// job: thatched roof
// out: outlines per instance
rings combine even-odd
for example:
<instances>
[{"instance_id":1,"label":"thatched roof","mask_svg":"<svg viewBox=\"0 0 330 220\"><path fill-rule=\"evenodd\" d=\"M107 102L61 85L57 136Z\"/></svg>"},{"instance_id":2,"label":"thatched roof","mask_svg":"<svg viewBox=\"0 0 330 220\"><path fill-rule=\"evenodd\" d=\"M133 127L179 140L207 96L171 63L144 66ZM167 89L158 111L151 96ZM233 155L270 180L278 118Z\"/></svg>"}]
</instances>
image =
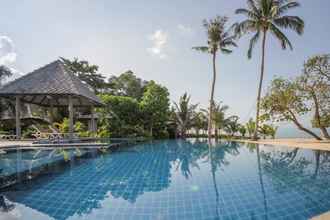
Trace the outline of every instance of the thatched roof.
<instances>
[{"instance_id":1,"label":"thatched roof","mask_svg":"<svg viewBox=\"0 0 330 220\"><path fill-rule=\"evenodd\" d=\"M99 106L103 105L102 101L76 76L68 70L60 60L57 60L49 64L19 78L7 84L0 89L0 97L6 97L4 98L14 99L17 95L21 96L21 101L23 102L35 104L43 106L68 106L68 97L72 95L74 106L91 106L89 105Z\"/></svg>"}]
</instances>

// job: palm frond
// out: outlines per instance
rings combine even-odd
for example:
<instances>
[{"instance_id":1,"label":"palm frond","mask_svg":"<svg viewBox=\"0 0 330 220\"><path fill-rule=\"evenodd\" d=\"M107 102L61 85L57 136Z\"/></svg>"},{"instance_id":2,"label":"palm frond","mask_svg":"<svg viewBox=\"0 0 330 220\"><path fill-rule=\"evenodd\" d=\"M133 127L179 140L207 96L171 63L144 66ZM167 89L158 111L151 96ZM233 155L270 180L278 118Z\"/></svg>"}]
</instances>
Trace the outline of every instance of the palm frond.
<instances>
[{"instance_id":1,"label":"palm frond","mask_svg":"<svg viewBox=\"0 0 330 220\"><path fill-rule=\"evenodd\" d=\"M300 35L303 33L304 29L304 22L300 17L296 16L284 16L276 19L274 19L274 23L280 27L287 28L291 29L298 33Z\"/></svg>"},{"instance_id":2,"label":"palm frond","mask_svg":"<svg viewBox=\"0 0 330 220\"><path fill-rule=\"evenodd\" d=\"M235 33L236 33L238 37L240 37L244 34L246 33L255 31L257 28L257 26L256 21L248 19L249 20L242 21L242 22L235 25Z\"/></svg>"},{"instance_id":3,"label":"palm frond","mask_svg":"<svg viewBox=\"0 0 330 220\"><path fill-rule=\"evenodd\" d=\"M251 9L254 13L258 14L256 13L259 13L259 11L256 4L254 0L247 0L247 4L250 10Z\"/></svg>"},{"instance_id":4,"label":"palm frond","mask_svg":"<svg viewBox=\"0 0 330 220\"><path fill-rule=\"evenodd\" d=\"M241 14L245 15L250 18L253 19L258 19L259 17L260 16L252 11L245 9L241 8L236 10L235 9L235 14Z\"/></svg>"},{"instance_id":5,"label":"palm frond","mask_svg":"<svg viewBox=\"0 0 330 220\"><path fill-rule=\"evenodd\" d=\"M258 31L251 39L249 45L248 54L248 58L251 59L254 46L255 46L260 36L260 31Z\"/></svg>"},{"instance_id":6,"label":"palm frond","mask_svg":"<svg viewBox=\"0 0 330 220\"><path fill-rule=\"evenodd\" d=\"M283 5L280 4L279 6L277 15L279 16L285 13L289 10L293 8L299 7L300 5L300 3L293 1L294 2L289 2Z\"/></svg>"},{"instance_id":7,"label":"palm frond","mask_svg":"<svg viewBox=\"0 0 330 220\"><path fill-rule=\"evenodd\" d=\"M273 24L270 25L270 30L273 35L280 41L282 48L282 49L286 49L287 47L288 45L292 51L293 48L292 45L288 38L286 37L284 33L283 33Z\"/></svg>"},{"instance_id":8,"label":"palm frond","mask_svg":"<svg viewBox=\"0 0 330 220\"><path fill-rule=\"evenodd\" d=\"M199 51L204 53L208 53L209 51L209 47L205 46L198 46L196 47L192 47L193 50Z\"/></svg>"},{"instance_id":9,"label":"palm frond","mask_svg":"<svg viewBox=\"0 0 330 220\"><path fill-rule=\"evenodd\" d=\"M223 54L231 54L233 51L229 49L225 48L222 48L220 49Z\"/></svg>"}]
</instances>

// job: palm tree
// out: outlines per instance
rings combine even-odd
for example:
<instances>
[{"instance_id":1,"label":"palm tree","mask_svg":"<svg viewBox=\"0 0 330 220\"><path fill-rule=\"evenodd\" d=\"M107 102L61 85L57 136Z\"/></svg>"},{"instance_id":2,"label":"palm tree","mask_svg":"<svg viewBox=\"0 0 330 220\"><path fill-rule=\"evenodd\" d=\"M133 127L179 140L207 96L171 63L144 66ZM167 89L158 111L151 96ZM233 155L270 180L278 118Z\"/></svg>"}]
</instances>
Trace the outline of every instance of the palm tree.
<instances>
[{"instance_id":1,"label":"palm tree","mask_svg":"<svg viewBox=\"0 0 330 220\"><path fill-rule=\"evenodd\" d=\"M197 108L198 104L190 104L190 96L187 95L187 93L184 93L184 95L180 97L179 103L174 103L175 109L176 122L178 127L179 131L181 137L185 138L186 134L186 131L189 129L192 124L195 113L195 109Z\"/></svg>"},{"instance_id":2,"label":"palm tree","mask_svg":"<svg viewBox=\"0 0 330 220\"><path fill-rule=\"evenodd\" d=\"M206 114L205 116L204 112L201 111L196 113L193 119L193 125L192 125L196 131L196 135L198 139L200 130L204 130L204 132L207 128L208 124L207 119L208 121Z\"/></svg>"},{"instance_id":3,"label":"palm tree","mask_svg":"<svg viewBox=\"0 0 330 220\"><path fill-rule=\"evenodd\" d=\"M218 138L218 132L219 130L224 128L226 123L225 113L228 109L230 107L226 105L222 105L221 102L217 104L214 104L213 108L213 112L214 128L215 137Z\"/></svg>"},{"instance_id":4,"label":"palm tree","mask_svg":"<svg viewBox=\"0 0 330 220\"><path fill-rule=\"evenodd\" d=\"M208 20L203 20L203 25L207 31L207 46L203 46L193 47L193 49L206 53L210 53L212 55L213 67L213 77L209 105L210 110L211 114L209 114L208 123L208 137L211 138L212 132L212 111L214 99L214 95L216 79L216 64L215 64L217 53L219 51L225 54L229 54L233 51L228 48L233 46L235 47L237 46L234 40L235 37L231 33L231 29L226 30L225 25L229 18L225 17L217 16L216 18Z\"/></svg>"},{"instance_id":5,"label":"palm tree","mask_svg":"<svg viewBox=\"0 0 330 220\"><path fill-rule=\"evenodd\" d=\"M257 99L256 124L253 139L258 139L260 101L265 65L265 50L267 35L270 32L274 37L280 41L282 49L286 49L288 46L292 51L292 45L290 41L280 29L290 29L301 35L302 35L304 28L304 22L299 16L291 16L285 15L288 10L299 7L299 3L295 1L281 0L247 0L248 7L246 8L237 9L235 13L245 15L247 19L236 25L235 31L240 38L244 34L253 32L254 36L251 38L248 52L248 58L251 58L253 49L262 34L262 52L261 71L258 90Z\"/></svg>"}]
</instances>

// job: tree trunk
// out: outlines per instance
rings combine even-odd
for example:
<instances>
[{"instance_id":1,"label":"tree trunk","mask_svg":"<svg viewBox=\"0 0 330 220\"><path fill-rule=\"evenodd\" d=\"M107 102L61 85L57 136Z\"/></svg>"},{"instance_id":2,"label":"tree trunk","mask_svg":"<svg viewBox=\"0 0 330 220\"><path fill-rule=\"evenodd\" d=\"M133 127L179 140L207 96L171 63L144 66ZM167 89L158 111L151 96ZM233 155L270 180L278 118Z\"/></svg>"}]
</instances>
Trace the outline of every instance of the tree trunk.
<instances>
[{"instance_id":1,"label":"tree trunk","mask_svg":"<svg viewBox=\"0 0 330 220\"><path fill-rule=\"evenodd\" d=\"M212 122L213 110L214 98L214 94L216 78L216 62L215 64L216 58L216 52L213 52L213 77L211 89L210 101L209 108L208 128L208 138L211 138L212 136Z\"/></svg>"},{"instance_id":2,"label":"tree trunk","mask_svg":"<svg viewBox=\"0 0 330 220\"><path fill-rule=\"evenodd\" d=\"M330 139L330 137L328 133L326 128L325 127L321 125L321 119L320 115L319 104L316 96L314 92L311 93L312 97L315 107L315 116L314 116L318 126L321 131L322 134L325 139Z\"/></svg>"},{"instance_id":3,"label":"tree trunk","mask_svg":"<svg viewBox=\"0 0 330 220\"><path fill-rule=\"evenodd\" d=\"M215 126L214 130L214 134L217 141L218 138L218 130Z\"/></svg>"},{"instance_id":4,"label":"tree trunk","mask_svg":"<svg viewBox=\"0 0 330 220\"><path fill-rule=\"evenodd\" d=\"M254 140L257 140L258 138L259 121L260 103L262 87L263 79L264 75L265 63L265 52L266 36L267 32L265 30L263 33L262 50L262 55L261 70L259 82L258 92L257 97L257 101L256 118L256 125L253 137Z\"/></svg>"},{"instance_id":5,"label":"tree trunk","mask_svg":"<svg viewBox=\"0 0 330 220\"><path fill-rule=\"evenodd\" d=\"M318 140L322 140L322 138L321 138L313 132L310 130L302 126L303 125L299 123L296 117L293 112L289 111L292 117L292 120L294 123L298 128L299 129L307 133L312 136L316 139Z\"/></svg>"}]
</instances>

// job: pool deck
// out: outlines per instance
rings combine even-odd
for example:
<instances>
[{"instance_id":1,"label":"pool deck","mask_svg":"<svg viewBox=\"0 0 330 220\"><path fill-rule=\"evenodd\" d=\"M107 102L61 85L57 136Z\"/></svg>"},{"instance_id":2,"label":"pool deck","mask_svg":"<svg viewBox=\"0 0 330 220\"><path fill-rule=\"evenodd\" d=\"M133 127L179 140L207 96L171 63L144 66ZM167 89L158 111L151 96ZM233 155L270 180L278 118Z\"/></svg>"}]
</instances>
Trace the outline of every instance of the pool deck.
<instances>
[{"instance_id":1,"label":"pool deck","mask_svg":"<svg viewBox=\"0 0 330 220\"><path fill-rule=\"evenodd\" d=\"M328 212L327 212L318 216L311 218L311 220L329 220L330 218L330 211Z\"/></svg>"},{"instance_id":2,"label":"pool deck","mask_svg":"<svg viewBox=\"0 0 330 220\"><path fill-rule=\"evenodd\" d=\"M308 149L321 150L330 151L330 140L318 141L314 139L304 138L289 138L287 139L261 139L257 141L247 140L235 140L237 141L247 143L251 143L269 145L284 146L298 148L304 148Z\"/></svg>"},{"instance_id":3,"label":"pool deck","mask_svg":"<svg viewBox=\"0 0 330 220\"><path fill-rule=\"evenodd\" d=\"M71 148L74 147L95 148L109 146L114 145L116 144L98 143L94 142L82 143L63 143L37 144L33 144L34 141L30 140L23 140L21 141L0 141L0 150L2 149L15 148L19 146L21 148L38 148L57 147Z\"/></svg>"}]
</instances>

